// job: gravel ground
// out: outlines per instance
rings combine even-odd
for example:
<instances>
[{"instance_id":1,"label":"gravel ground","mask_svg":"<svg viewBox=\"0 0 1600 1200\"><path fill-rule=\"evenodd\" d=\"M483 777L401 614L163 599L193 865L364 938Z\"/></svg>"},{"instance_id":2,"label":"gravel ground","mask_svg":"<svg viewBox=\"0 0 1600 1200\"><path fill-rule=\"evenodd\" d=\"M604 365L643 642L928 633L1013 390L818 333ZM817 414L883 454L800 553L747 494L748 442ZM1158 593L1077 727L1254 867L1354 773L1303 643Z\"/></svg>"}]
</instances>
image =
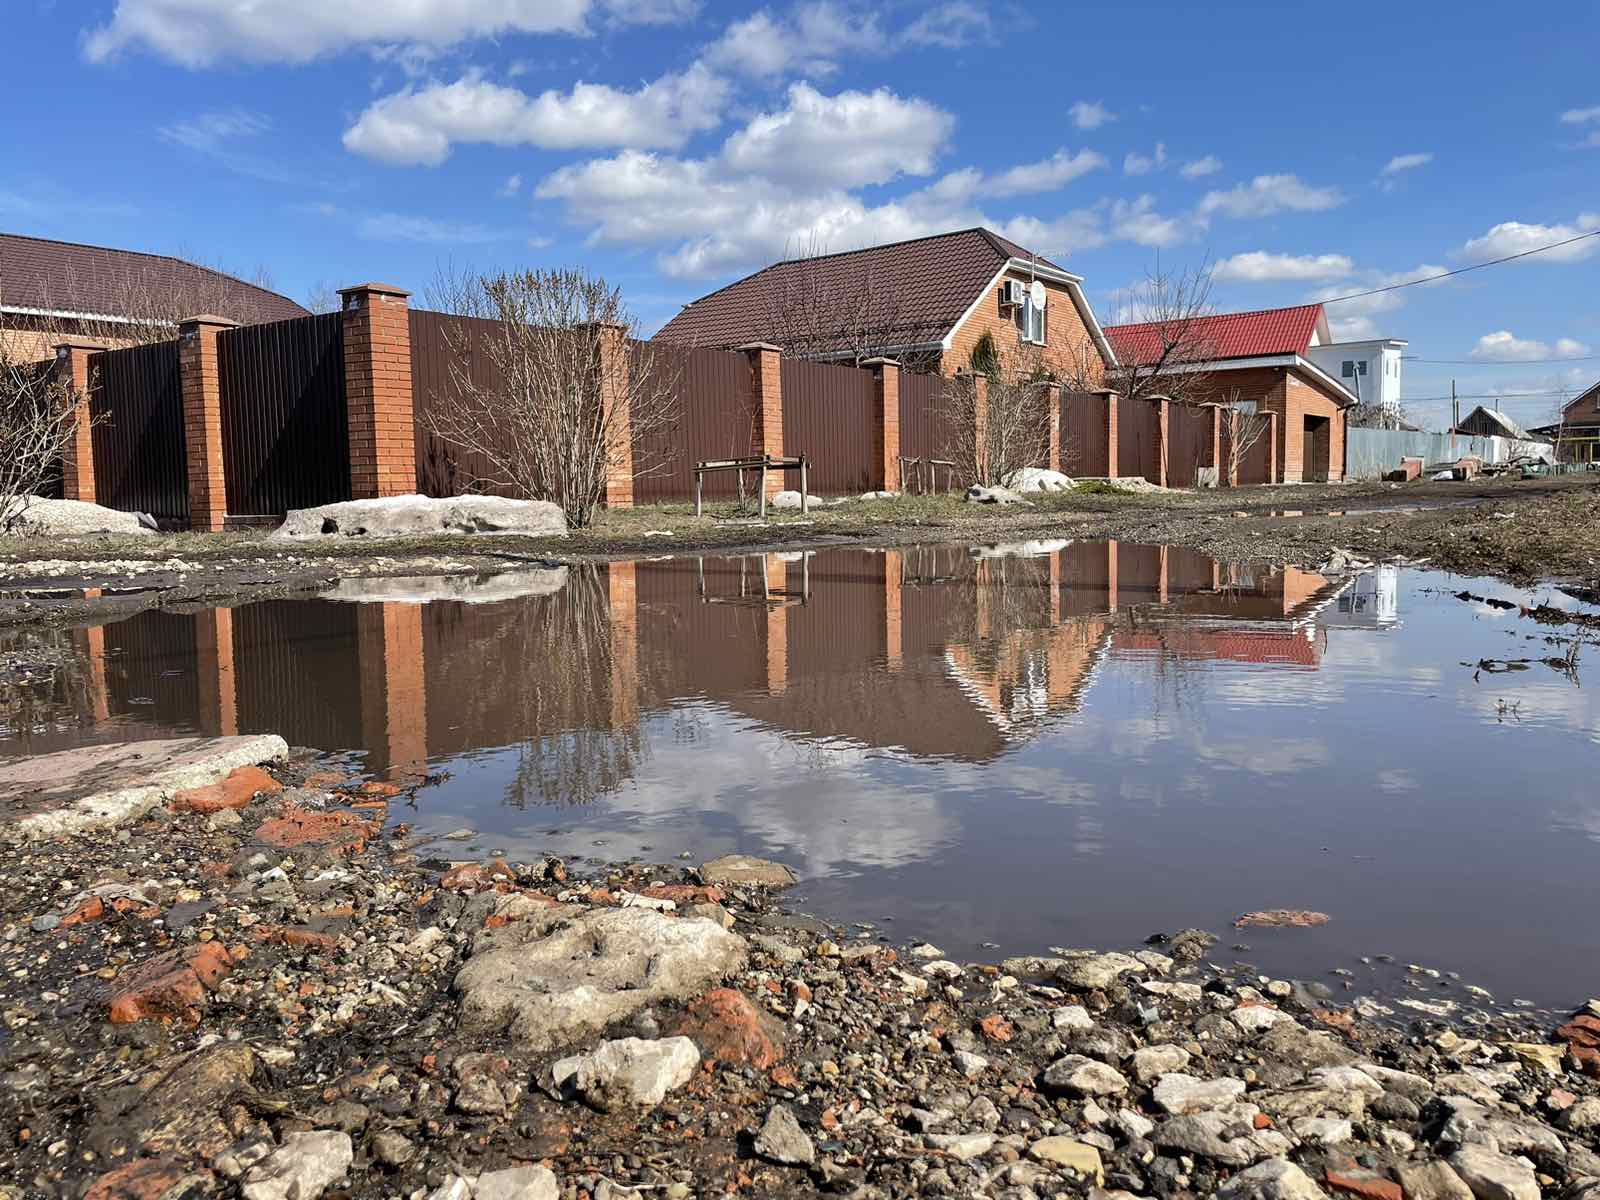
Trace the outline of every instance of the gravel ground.
<instances>
[{"instance_id":1,"label":"gravel ground","mask_svg":"<svg viewBox=\"0 0 1600 1200\"><path fill-rule=\"evenodd\" d=\"M1141 947L1060 949L994 964L948 962L936 946L895 946L869 928L833 929L783 908L787 869L749 859L700 864L505 863L468 830L420 844L398 823L412 787L352 778L340 763L305 755L267 771L247 767L131 827L11 849L0 861L0 1197L315 1199L319 1197L522 1198L917 1196L1539 1197L1600 1195L1600 1003L1591 1000L1571 1021L1499 1008L1440 975L1414 970L1415 1006L1385 1011L1318 982L1269 979L1238 963L1237 932L1168 931ZM1316 924L1319 914L1263 913L1254 922Z\"/></svg>"}]
</instances>

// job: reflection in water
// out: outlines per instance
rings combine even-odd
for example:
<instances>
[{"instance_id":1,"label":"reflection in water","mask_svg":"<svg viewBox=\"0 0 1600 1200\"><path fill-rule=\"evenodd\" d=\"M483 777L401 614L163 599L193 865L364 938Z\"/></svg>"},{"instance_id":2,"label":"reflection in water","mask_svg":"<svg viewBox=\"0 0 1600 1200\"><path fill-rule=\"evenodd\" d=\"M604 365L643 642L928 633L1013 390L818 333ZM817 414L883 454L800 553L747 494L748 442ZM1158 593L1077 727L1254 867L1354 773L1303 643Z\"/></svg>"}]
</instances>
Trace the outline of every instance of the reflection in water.
<instances>
[{"instance_id":1,"label":"reflection in water","mask_svg":"<svg viewBox=\"0 0 1600 1200\"><path fill-rule=\"evenodd\" d=\"M1228 566L1175 547L1033 541L978 550L944 547L668 559L469 579L343 584L331 598L182 613L157 611L65 635L54 680L7 685L0 753L39 752L89 740L272 730L295 744L363 755L372 772L442 777L407 815L424 833L474 827L488 846L528 859L541 852L668 858L738 850L783 858L801 869L807 904L833 916L892 921L897 936L934 938L950 955L977 955L986 941L1029 952L1053 944L1130 945L1157 929L1224 925L1245 909L1303 906L1336 914L1324 929L1251 939L1268 969L1314 976L1350 956L1383 953L1459 968L1487 987L1571 989L1597 939L1561 914L1583 910L1600 824L1573 747L1593 752L1600 711L1590 694L1553 677L1474 677L1458 664L1499 653L1518 631L1516 615L1463 606L1417 576L1379 569L1339 591L1311 572ZM1497 726L1495 712L1520 702L1521 721Z\"/></svg>"}]
</instances>

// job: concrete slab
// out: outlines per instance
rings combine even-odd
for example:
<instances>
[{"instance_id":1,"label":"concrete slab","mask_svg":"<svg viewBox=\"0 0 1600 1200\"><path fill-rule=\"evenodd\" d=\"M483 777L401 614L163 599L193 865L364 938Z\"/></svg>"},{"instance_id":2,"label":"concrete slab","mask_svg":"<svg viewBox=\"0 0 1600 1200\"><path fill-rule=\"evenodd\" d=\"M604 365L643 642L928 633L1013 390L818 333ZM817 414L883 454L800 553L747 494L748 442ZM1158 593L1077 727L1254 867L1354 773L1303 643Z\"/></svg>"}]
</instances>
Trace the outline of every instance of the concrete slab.
<instances>
[{"instance_id":1,"label":"concrete slab","mask_svg":"<svg viewBox=\"0 0 1600 1200\"><path fill-rule=\"evenodd\" d=\"M224 778L237 767L281 760L287 756L287 745L279 735L267 734L230 737L194 737L99 745L0 762L0 842L17 843L94 829L112 828L136 820L180 790L208 785Z\"/></svg>"}]
</instances>

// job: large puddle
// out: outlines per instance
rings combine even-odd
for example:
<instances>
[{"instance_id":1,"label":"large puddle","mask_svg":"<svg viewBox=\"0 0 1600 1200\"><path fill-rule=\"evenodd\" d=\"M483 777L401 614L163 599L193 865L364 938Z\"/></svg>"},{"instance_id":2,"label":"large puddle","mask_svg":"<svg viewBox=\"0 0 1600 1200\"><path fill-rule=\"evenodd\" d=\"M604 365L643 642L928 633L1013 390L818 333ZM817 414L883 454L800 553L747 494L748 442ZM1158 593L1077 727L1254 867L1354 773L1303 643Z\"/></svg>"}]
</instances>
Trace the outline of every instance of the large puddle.
<instances>
[{"instance_id":1,"label":"large puddle","mask_svg":"<svg viewBox=\"0 0 1600 1200\"><path fill-rule=\"evenodd\" d=\"M942 548L669 559L469 580L348 582L334 597L184 613L157 611L70 635L77 666L47 685L14 688L0 754L34 753L82 742L200 732L279 731L292 743L363 756L371 771L444 776L393 816L436 838L439 855L710 857L733 849L781 859L801 871L801 905L833 919L864 922L897 941L930 938L952 956L986 959L1058 946L1124 947L1193 924L1248 945L1235 954L1271 972L1385 990L1383 956L1457 973L1500 999L1566 1006L1595 992L1600 929L1590 917L1600 845L1600 707L1580 681L1591 662L1600 683L1600 646L1578 654L1576 674L1536 661L1523 671L1466 664L1564 655L1571 636L1506 609L1456 599L1461 582L1389 567L1339 588L1300 570L1255 574L1181 549L1110 543L1038 543L999 549ZM1238 913L1265 908L1319 909L1333 920L1312 930L1230 930ZM1565 598L1475 582L1471 591L1514 601ZM1446 997L1461 984L1413 976Z\"/></svg>"}]
</instances>

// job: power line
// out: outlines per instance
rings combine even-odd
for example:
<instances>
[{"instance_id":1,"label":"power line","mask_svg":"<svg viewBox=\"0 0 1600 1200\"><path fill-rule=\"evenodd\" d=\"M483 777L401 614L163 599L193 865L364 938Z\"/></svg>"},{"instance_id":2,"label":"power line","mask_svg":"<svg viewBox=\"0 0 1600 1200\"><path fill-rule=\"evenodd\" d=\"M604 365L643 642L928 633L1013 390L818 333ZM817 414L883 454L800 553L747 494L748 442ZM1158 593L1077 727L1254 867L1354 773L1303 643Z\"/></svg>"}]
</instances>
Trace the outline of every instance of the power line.
<instances>
[{"instance_id":1,"label":"power line","mask_svg":"<svg viewBox=\"0 0 1600 1200\"><path fill-rule=\"evenodd\" d=\"M1600 237L1600 228L1560 241L1484 262L1422 278L1323 300L1322 304L1332 304L1382 294L1437 281L1564 247L1591 238Z\"/></svg>"},{"instance_id":2,"label":"power line","mask_svg":"<svg viewBox=\"0 0 1600 1200\"><path fill-rule=\"evenodd\" d=\"M1600 355L1588 355L1563 358L1526 359L1480 359L1450 360L1403 356L1403 361L1443 365L1493 366L1522 366L1545 365L1600 361Z\"/></svg>"}]
</instances>

